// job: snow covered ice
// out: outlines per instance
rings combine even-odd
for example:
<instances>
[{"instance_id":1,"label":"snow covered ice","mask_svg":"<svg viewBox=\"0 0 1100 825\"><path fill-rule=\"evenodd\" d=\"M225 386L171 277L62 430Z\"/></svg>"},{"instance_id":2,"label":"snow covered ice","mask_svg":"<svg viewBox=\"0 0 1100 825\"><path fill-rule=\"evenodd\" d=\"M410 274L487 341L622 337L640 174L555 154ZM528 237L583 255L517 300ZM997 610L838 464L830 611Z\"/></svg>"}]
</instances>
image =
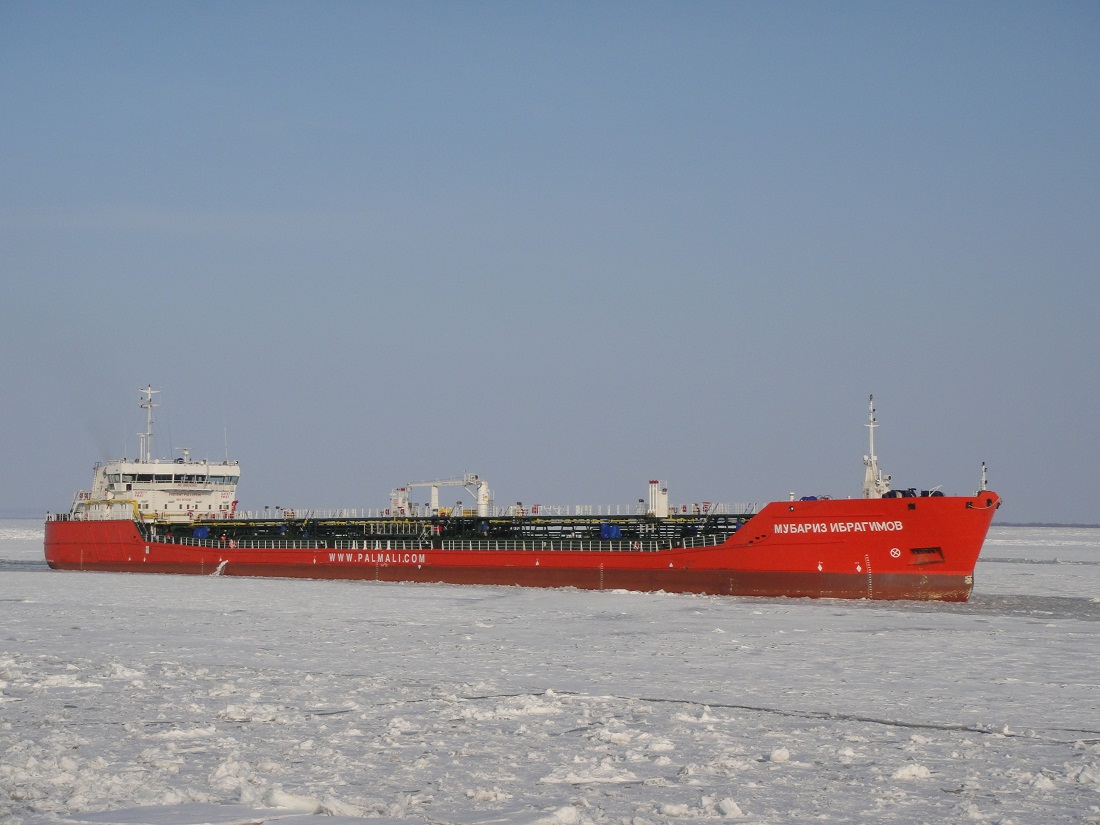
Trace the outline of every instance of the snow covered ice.
<instances>
[{"instance_id":1,"label":"snow covered ice","mask_svg":"<svg viewBox=\"0 0 1100 825\"><path fill-rule=\"evenodd\" d=\"M734 598L487 587L53 572L41 565L42 525L11 520L0 522L0 819L6 823L318 823L402 821L438 825L643 825L689 822L1100 822L1100 529L993 527L979 563L975 596L965 605Z\"/></svg>"}]
</instances>

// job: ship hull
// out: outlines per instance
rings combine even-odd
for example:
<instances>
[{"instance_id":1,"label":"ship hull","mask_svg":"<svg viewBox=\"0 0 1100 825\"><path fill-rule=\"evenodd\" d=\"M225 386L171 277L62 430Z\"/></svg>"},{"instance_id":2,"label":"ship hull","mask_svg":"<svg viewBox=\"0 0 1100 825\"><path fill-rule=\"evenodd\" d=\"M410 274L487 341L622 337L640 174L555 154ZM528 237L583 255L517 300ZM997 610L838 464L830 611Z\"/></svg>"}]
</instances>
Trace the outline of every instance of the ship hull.
<instances>
[{"instance_id":1,"label":"ship hull","mask_svg":"<svg viewBox=\"0 0 1100 825\"><path fill-rule=\"evenodd\" d=\"M271 547L198 546L161 536L146 536L132 520L78 521L59 518L46 523L45 556L51 568L71 570L387 581L676 592L738 596L966 601L972 591L974 568L999 499L995 493L984 492L972 497L935 497L777 502L768 505L720 544L685 547L672 540L664 548L610 549L594 541L584 550L555 548L553 541L440 543L375 541L343 542L344 546L299 546Z\"/></svg>"}]
</instances>

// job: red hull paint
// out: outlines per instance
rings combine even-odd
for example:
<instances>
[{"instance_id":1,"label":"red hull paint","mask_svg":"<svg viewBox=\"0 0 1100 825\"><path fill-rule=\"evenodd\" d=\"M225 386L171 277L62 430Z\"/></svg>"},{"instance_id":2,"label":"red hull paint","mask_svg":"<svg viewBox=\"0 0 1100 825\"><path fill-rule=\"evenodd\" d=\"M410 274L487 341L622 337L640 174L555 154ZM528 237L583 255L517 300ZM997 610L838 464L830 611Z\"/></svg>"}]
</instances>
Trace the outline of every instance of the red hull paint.
<instances>
[{"instance_id":1,"label":"red hull paint","mask_svg":"<svg viewBox=\"0 0 1100 825\"><path fill-rule=\"evenodd\" d=\"M654 552L611 550L455 550L424 547L413 550L303 548L299 549L258 549L198 546L143 539L134 521L50 521L46 523L45 556L54 569L398 581L681 592L741 596L900 599L966 601L972 589L974 567L1000 498L993 492L984 492L972 497L936 497L778 502L770 504L721 545L709 547L672 547Z\"/></svg>"}]
</instances>

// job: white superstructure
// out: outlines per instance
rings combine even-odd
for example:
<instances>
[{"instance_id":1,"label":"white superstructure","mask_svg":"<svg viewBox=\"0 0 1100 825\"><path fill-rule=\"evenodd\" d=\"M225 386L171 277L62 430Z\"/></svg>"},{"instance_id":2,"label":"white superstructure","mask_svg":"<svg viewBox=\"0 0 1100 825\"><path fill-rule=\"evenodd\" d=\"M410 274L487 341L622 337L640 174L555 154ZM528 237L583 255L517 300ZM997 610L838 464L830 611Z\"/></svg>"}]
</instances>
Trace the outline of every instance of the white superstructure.
<instances>
[{"instance_id":1,"label":"white superstructure","mask_svg":"<svg viewBox=\"0 0 1100 825\"><path fill-rule=\"evenodd\" d=\"M103 519L126 518L183 521L230 518L234 515L237 503L236 492L240 471L237 461L212 462L208 460L193 461L185 448L177 460L151 458L153 427L154 391L150 386L140 391L143 395L141 406L147 413L145 432L139 434L139 456L137 460L123 458L95 465L91 490L77 492L70 515L74 519Z\"/></svg>"}]
</instances>

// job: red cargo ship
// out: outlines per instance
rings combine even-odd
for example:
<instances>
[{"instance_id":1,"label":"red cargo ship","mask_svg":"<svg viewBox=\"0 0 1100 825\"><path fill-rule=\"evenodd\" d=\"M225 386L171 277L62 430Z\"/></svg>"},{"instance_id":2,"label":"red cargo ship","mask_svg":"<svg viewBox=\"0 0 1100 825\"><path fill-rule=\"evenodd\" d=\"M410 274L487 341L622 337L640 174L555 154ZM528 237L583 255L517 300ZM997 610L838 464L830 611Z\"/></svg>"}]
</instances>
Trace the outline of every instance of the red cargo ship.
<instances>
[{"instance_id":1,"label":"red cargo ship","mask_svg":"<svg viewBox=\"0 0 1100 825\"><path fill-rule=\"evenodd\" d=\"M947 496L938 491L890 490L890 477L880 473L874 451L875 413L870 403L870 440L862 499L810 498L757 505L669 505L667 485L651 480L648 501L628 508L494 507L486 482L475 475L405 485L391 492L391 506L380 511L298 512L282 509L248 514L236 508L237 462L192 461L187 454L171 462L151 459L154 390L146 388L141 406L147 411L146 431L140 434L139 460L122 459L95 466L92 490L78 493L69 513L49 515L45 528L45 557L52 569L259 576L642 590L744 596L938 600L965 601L972 591L974 567L1000 498L986 488L984 464L980 491L970 496ZM472 506L439 507L439 487L462 487L475 498ZM414 487L431 487L430 504L410 504L409 494Z\"/></svg>"}]
</instances>

